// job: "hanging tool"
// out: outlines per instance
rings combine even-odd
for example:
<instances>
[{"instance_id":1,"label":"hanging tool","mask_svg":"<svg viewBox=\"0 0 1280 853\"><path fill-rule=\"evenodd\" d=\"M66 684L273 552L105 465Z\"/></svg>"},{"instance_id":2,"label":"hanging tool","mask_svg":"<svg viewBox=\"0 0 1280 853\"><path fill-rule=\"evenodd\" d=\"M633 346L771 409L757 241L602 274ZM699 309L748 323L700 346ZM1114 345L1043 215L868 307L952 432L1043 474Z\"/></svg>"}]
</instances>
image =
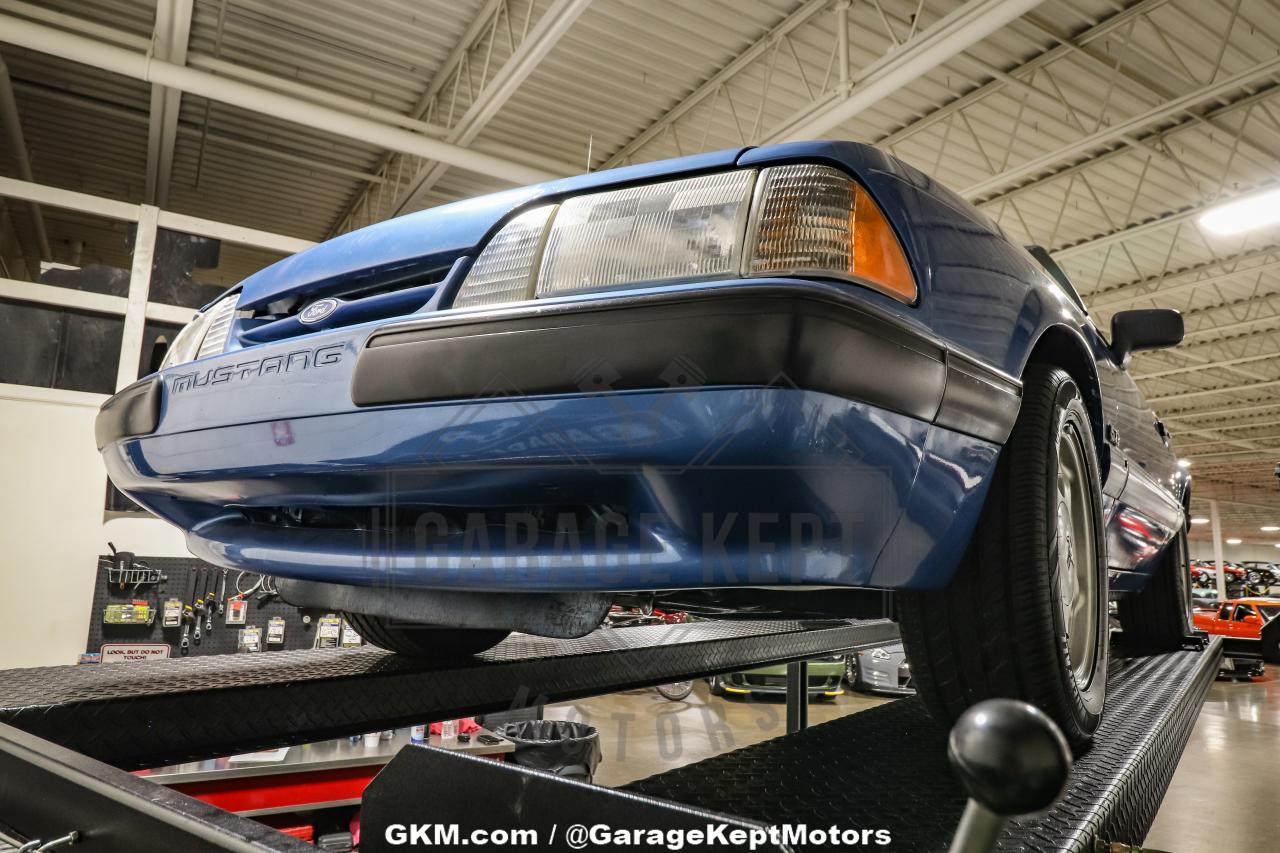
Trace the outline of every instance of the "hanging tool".
<instances>
[{"instance_id":1,"label":"hanging tool","mask_svg":"<svg viewBox=\"0 0 1280 853\"><path fill-rule=\"evenodd\" d=\"M157 584L167 578L161 571L138 559L133 552L117 550L113 543L107 542L112 556L100 558L99 566L106 569L109 583L117 584L121 593L131 584L135 596L143 585Z\"/></svg>"},{"instance_id":2,"label":"hanging tool","mask_svg":"<svg viewBox=\"0 0 1280 853\"><path fill-rule=\"evenodd\" d=\"M128 581L128 575L133 566L134 552L122 552L117 550L113 543L109 541L108 546L112 555L111 566L118 581L119 589L123 592ZM109 575L113 574L109 569Z\"/></svg>"},{"instance_id":3,"label":"hanging tool","mask_svg":"<svg viewBox=\"0 0 1280 853\"><path fill-rule=\"evenodd\" d=\"M184 656L189 653L190 645L190 630L195 619L193 604L195 598L198 578L197 572L191 571L190 591L183 606L182 621L182 631L180 641L180 654Z\"/></svg>"},{"instance_id":4,"label":"hanging tool","mask_svg":"<svg viewBox=\"0 0 1280 853\"><path fill-rule=\"evenodd\" d=\"M218 613L223 616L226 611L226 588L228 569L222 568L220 583L217 599L218 605Z\"/></svg>"},{"instance_id":5,"label":"hanging tool","mask_svg":"<svg viewBox=\"0 0 1280 853\"><path fill-rule=\"evenodd\" d=\"M192 638L193 643L197 645L201 643L202 635L201 624L205 615L205 577L207 573L206 569L202 568L197 571L195 599L193 609L195 620Z\"/></svg>"},{"instance_id":6,"label":"hanging tool","mask_svg":"<svg viewBox=\"0 0 1280 853\"><path fill-rule=\"evenodd\" d=\"M213 618L218 609L217 604L217 583L218 577L214 570L210 569L208 573L207 584L208 589L206 597L205 626L205 635L211 634L213 623Z\"/></svg>"}]
</instances>

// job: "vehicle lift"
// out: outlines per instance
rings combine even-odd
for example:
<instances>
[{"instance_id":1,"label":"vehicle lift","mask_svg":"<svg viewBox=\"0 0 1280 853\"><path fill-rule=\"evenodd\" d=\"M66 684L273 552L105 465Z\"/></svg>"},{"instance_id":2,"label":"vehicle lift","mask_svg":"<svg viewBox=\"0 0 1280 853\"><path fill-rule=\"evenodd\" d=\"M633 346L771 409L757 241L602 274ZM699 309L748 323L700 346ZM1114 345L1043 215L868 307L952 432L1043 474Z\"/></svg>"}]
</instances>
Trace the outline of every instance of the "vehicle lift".
<instances>
[{"instance_id":1,"label":"vehicle lift","mask_svg":"<svg viewBox=\"0 0 1280 853\"><path fill-rule=\"evenodd\" d=\"M898 627L887 619L803 621L713 621L600 630L579 640L546 640L516 634L482 656L443 664L409 660L372 647L211 656L114 665L47 667L0 672L0 834L17 840L22 851L304 851L310 845L127 772L132 769L309 742L442 719L546 704L786 662L792 687L805 684L804 660L894 642ZM1181 650L1146 655L1113 639L1106 716L1091 748L1073 762L1064 795L1035 815L1019 817L966 775L962 755L948 760L947 730L930 719L918 698L903 699L807 728L804 690L790 691L787 734L613 789L425 746L404 748L365 790L363 851L395 850L372 829L387 818L485 829L598 823L651 829L703 826L709 820L745 828L787 824L891 829L893 851L995 850L1031 851L1117 851L1140 845L1155 816L1219 665L1221 641L1191 638ZM985 842L969 814L987 815ZM549 849L572 849L559 838Z\"/></svg>"}]
</instances>

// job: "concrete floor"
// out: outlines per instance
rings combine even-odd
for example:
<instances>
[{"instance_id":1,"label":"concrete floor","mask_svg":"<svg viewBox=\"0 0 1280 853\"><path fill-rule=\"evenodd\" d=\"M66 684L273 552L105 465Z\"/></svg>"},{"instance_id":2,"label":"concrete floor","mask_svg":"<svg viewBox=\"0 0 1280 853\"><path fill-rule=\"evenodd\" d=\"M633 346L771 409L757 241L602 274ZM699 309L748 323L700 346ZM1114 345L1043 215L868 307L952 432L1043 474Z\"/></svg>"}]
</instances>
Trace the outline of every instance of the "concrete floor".
<instances>
[{"instance_id":1,"label":"concrete floor","mask_svg":"<svg viewBox=\"0 0 1280 853\"><path fill-rule=\"evenodd\" d=\"M692 694L682 702L671 702L652 689L636 690L547 707L546 717L585 722L600 729L603 758L594 779L598 784L613 787L770 738L785 734L786 705L781 697L742 699L710 696L706 682L698 681ZM810 703L809 722L815 724L869 708L890 700L849 692L841 696Z\"/></svg>"},{"instance_id":2,"label":"concrete floor","mask_svg":"<svg viewBox=\"0 0 1280 853\"><path fill-rule=\"evenodd\" d=\"M1280 848L1280 797L1276 786L1280 778L1280 687L1275 666L1268 666L1265 678L1257 682L1216 682L1211 689L1157 817L1145 843L1150 848L1181 853L1216 853L1241 850L1274 850Z\"/></svg>"},{"instance_id":3,"label":"concrete floor","mask_svg":"<svg viewBox=\"0 0 1280 853\"><path fill-rule=\"evenodd\" d=\"M1277 849L1280 832L1280 797L1275 788L1280 775L1280 684L1275 667L1268 667L1266 679L1256 682L1217 682L1213 685L1145 845L1151 849L1187 853ZM548 707L547 717L586 722L600 729L603 758L596 775L596 783L612 787L785 733L785 704L780 700L712 697L701 680L684 702L670 702L651 689L637 690ZM832 701L819 701L810 705L810 723L816 724L891 700L848 692Z\"/></svg>"}]
</instances>

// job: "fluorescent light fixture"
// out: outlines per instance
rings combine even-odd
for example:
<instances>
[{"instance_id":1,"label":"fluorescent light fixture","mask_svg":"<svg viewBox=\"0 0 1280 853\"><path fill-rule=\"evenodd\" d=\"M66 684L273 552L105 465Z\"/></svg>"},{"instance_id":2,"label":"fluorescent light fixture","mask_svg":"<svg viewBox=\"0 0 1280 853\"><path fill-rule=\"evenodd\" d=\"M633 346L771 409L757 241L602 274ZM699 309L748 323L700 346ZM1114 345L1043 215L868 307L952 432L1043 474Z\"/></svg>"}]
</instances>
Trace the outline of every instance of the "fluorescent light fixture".
<instances>
[{"instance_id":1,"label":"fluorescent light fixture","mask_svg":"<svg viewBox=\"0 0 1280 853\"><path fill-rule=\"evenodd\" d=\"M1199 224L1212 233L1218 235L1232 235L1273 225L1280 223L1280 189L1273 189L1259 194L1231 201L1210 210L1199 219Z\"/></svg>"},{"instance_id":2,"label":"fluorescent light fixture","mask_svg":"<svg viewBox=\"0 0 1280 853\"><path fill-rule=\"evenodd\" d=\"M1205 517L1194 517L1190 519L1192 525L1201 525L1210 523L1210 519Z\"/></svg>"},{"instance_id":3,"label":"fluorescent light fixture","mask_svg":"<svg viewBox=\"0 0 1280 853\"><path fill-rule=\"evenodd\" d=\"M1242 543L1242 540L1238 538L1229 538L1225 540L1226 544L1233 545L1238 545Z\"/></svg>"},{"instance_id":4,"label":"fluorescent light fixture","mask_svg":"<svg viewBox=\"0 0 1280 853\"><path fill-rule=\"evenodd\" d=\"M1280 526L1274 525L1265 525L1260 527L1260 530L1264 532L1273 532L1280 531Z\"/></svg>"},{"instance_id":5,"label":"fluorescent light fixture","mask_svg":"<svg viewBox=\"0 0 1280 853\"><path fill-rule=\"evenodd\" d=\"M1192 464L1191 460L1183 458L1185 459L1179 459L1177 463L1179 467L1184 468L1189 468Z\"/></svg>"}]
</instances>

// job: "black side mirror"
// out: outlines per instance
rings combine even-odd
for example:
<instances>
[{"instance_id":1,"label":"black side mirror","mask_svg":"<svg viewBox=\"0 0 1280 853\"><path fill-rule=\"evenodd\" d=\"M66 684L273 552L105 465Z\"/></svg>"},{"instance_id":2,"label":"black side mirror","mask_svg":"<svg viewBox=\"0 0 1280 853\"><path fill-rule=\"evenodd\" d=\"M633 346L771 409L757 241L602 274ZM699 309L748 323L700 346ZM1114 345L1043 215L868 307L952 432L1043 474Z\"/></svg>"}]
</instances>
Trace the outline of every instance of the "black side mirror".
<instances>
[{"instance_id":1,"label":"black side mirror","mask_svg":"<svg viewBox=\"0 0 1280 853\"><path fill-rule=\"evenodd\" d=\"M1172 347L1180 343L1184 336L1184 325L1181 313L1172 309L1138 309L1119 312L1113 315L1111 323L1111 349L1116 360L1122 364L1126 363L1131 352Z\"/></svg>"}]
</instances>

